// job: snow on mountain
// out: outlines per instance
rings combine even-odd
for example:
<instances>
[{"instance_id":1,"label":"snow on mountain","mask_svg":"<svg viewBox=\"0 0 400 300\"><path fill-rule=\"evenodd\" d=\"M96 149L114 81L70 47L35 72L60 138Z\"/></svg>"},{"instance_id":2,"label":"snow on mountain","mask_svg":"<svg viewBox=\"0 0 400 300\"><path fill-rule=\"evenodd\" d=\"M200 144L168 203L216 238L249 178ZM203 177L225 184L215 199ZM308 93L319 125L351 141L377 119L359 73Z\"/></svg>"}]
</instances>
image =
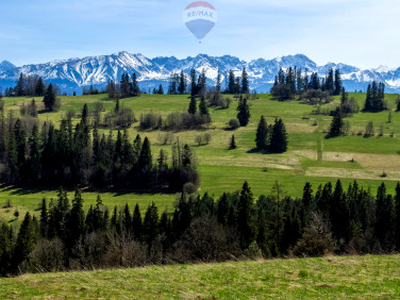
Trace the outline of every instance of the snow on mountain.
<instances>
[{"instance_id":1,"label":"snow on mountain","mask_svg":"<svg viewBox=\"0 0 400 300\"><path fill-rule=\"evenodd\" d=\"M13 87L21 72L27 75L40 75L44 80L60 85L63 91L70 94L74 91L80 92L83 87L93 86L101 88L105 86L109 80L119 80L122 73L137 74L141 88L147 91L162 84L167 91L169 77L172 72L177 73L182 70L188 75L193 67L198 75L204 70L209 84L215 82L219 71L222 75L223 81L230 70L234 70L235 75L240 75L244 67L246 67L251 87L259 92L269 92L269 91L280 68L286 69L290 67L296 67L309 74L316 71L321 76L325 76L331 68L340 70L344 85L349 91L358 90L365 90L368 83L374 80L384 82L387 86L387 92L400 92L400 68L394 69L383 66L369 70L362 70L356 67L339 63L329 63L323 66L319 66L303 54L284 56L268 60L261 58L247 62L236 57L227 55L218 57L200 54L195 57L188 57L184 59L179 59L173 56L169 57L158 57L151 59L141 54L133 54L123 51L114 54L62 60L56 60L48 63L27 65L18 68L6 60L0 63L0 88Z\"/></svg>"}]
</instances>

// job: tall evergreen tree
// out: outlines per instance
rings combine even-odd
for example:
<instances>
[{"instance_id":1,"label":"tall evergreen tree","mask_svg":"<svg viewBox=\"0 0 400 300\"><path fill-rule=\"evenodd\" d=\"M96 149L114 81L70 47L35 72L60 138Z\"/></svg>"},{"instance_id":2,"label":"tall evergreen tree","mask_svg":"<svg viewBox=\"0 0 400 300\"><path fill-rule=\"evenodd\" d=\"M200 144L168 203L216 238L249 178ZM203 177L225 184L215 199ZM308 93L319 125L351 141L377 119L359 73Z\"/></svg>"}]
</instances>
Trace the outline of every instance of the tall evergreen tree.
<instances>
[{"instance_id":1,"label":"tall evergreen tree","mask_svg":"<svg viewBox=\"0 0 400 300\"><path fill-rule=\"evenodd\" d=\"M199 109L200 115L205 116L209 116L209 113L205 97L203 96L202 95L201 100L199 105Z\"/></svg>"},{"instance_id":2,"label":"tall evergreen tree","mask_svg":"<svg viewBox=\"0 0 400 300\"><path fill-rule=\"evenodd\" d=\"M237 227L240 239L240 244L242 249L247 249L250 245L255 239L256 235L256 227L254 215L254 210L253 195L246 180L243 185L242 189L240 193L240 199L238 205L238 220Z\"/></svg>"},{"instance_id":3,"label":"tall evergreen tree","mask_svg":"<svg viewBox=\"0 0 400 300\"><path fill-rule=\"evenodd\" d=\"M197 86L196 77L196 73L195 69L192 68L190 72L190 86L191 96L193 97L197 95Z\"/></svg>"},{"instance_id":4,"label":"tall evergreen tree","mask_svg":"<svg viewBox=\"0 0 400 300\"><path fill-rule=\"evenodd\" d=\"M237 109L238 112L237 117L238 121L239 119L240 126L244 127L248 125L251 115L249 106L247 102L247 98L240 98Z\"/></svg>"},{"instance_id":5,"label":"tall evergreen tree","mask_svg":"<svg viewBox=\"0 0 400 300\"><path fill-rule=\"evenodd\" d=\"M333 95L340 95L342 90L342 83L341 79L340 70L336 68L334 78L335 76L334 83L334 88Z\"/></svg>"},{"instance_id":6,"label":"tall evergreen tree","mask_svg":"<svg viewBox=\"0 0 400 300\"><path fill-rule=\"evenodd\" d=\"M146 137L145 137L140 154L138 163L141 168L144 169L150 169L152 166L152 158L150 142L148 138Z\"/></svg>"},{"instance_id":7,"label":"tall evergreen tree","mask_svg":"<svg viewBox=\"0 0 400 300\"><path fill-rule=\"evenodd\" d=\"M229 149L232 150L237 148L236 142L235 139L235 135L233 134L230 140Z\"/></svg>"},{"instance_id":8,"label":"tall evergreen tree","mask_svg":"<svg viewBox=\"0 0 400 300\"><path fill-rule=\"evenodd\" d=\"M329 137L336 137L341 135L345 132L343 132L344 123L342 117L341 108L337 106L334 117L331 124L330 129L328 136Z\"/></svg>"},{"instance_id":9,"label":"tall evergreen tree","mask_svg":"<svg viewBox=\"0 0 400 300\"><path fill-rule=\"evenodd\" d=\"M288 143L288 139L285 126L282 120L283 119L276 119L273 127L272 130L270 142L270 151L274 153L282 153L287 151Z\"/></svg>"},{"instance_id":10,"label":"tall evergreen tree","mask_svg":"<svg viewBox=\"0 0 400 300\"><path fill-rule=\"evenodd\" d=\"M188 111L189 113L194 115L196 113L197 109L197 104L195 96L191 96L190 101L189 107Z\"/></svg>"},{"instance_id":11,"label":"tall evergreen tree","mask_svg":"<svg viewBox=\"0 0 400 300\"><path fill-rule=\"evenodd\" d=\"M257 149L262 150L267 150L268 145L269 143L267 139L268 137L268 127L266 122L264 116L261 116L258 126L256 136L256 141L255 139Z\"/></svg>"},{"instance_id":12,"label":"tall evergreen tree","mask_svg":"<svg viewBox=\"0 0 400 300\"><path fill-rule=\"evenodd\" d=\"M46 93L44 97L43 102L47 111L52 111L55 109L56 97L55 93L53 89L53 85L51 84L49 84Z\"/></svg>"},{"instance_id":13,"label":"tall evergreen tree","mask_svg":"<svg viewBox=\"0 0 400 300\"><path fill-rule=\"evenodd\" d=\"M187 84L186 77L182 69L180 74L179 81L178 91L180 94L184 94L186 91Z\"/></svg>"},{"instance_id":14,"label":"tall evergreen tree","mask_svg":"<svg viewBox=\"0 0 400 300\"><path fill-rule=\"evenodd\" d=\"M247 68L243 68L241 82L241 93L244 94L248 94L250 92L248 79L248 75L246 69Z\"/></svg>"}]
</instances>

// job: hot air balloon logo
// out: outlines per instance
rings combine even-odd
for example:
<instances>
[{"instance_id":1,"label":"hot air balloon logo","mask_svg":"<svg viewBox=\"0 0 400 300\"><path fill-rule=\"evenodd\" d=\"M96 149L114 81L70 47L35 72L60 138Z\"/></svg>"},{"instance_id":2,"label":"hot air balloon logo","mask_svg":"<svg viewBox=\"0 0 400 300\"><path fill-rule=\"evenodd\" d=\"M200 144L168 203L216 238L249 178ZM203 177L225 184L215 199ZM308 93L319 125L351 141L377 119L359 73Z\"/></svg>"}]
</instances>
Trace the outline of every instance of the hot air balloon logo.
<instances>
[{"instance_id":1,"label":"hot air balloon logo","mask_svg":"<svg viewBox=\"0 0 400 300\"><path fill-rule=\"evenodd\" d=\"M217 12L213 5L208 2L204 1L194 1L188 5L185 9L184 14L184 21L186 26L192 33L197 39L201 40L212 30L216 23L217 19Z\"/></svg>"}]
</instances>

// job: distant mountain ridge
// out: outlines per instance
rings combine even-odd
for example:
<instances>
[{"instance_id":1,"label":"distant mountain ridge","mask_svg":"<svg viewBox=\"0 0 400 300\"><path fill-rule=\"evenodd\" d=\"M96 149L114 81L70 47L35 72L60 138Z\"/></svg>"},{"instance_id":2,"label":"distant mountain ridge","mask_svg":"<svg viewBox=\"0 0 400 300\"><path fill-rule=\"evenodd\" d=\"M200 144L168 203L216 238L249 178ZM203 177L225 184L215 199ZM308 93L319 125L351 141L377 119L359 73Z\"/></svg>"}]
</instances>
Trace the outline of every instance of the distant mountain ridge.
<instances>
[{"instance_id":1,"label":"distant mountain ridge","mask_svg":"<svg viewBox=\"0 0 400 300\"><path fill-rule=\"evenodd\" d=\"M74 90L79 93L83 88L91 85L101 88L105 86L109 80L119 80L122 73L137 74L140 87L146 91L162 84L167 91L169 77L172 72L178 73L182 70L188 74L193 67L199 73L204 69L209 84L215 82L219 69L224 79L229 70L234 70L236 75L240 75L243 68L247 69L251 89L261 93L269 92L275 78L280 68L286 69L290 67L296 67L308 72L317 72L321 76L325 76L330 68L340 69L344 86L348 91L365 90L367 85L374 80L384 82L386 86L386 91L395 93L400 92L400 68L392 69L385 67L364 70L356 67L340 63L329 63L320 67L305 55L299 54L279 57L268 60L261 58L247 62L236 57L228 55L218 57L200 54L195 57L188 57L184 59L179 59L173 56L169 57L157 57L150 59L141 54L133 54L123 51L109 55L93 56L81 58L72 58L64 60L57 60L42 64L34 64L17 67L6 60L0 63L0 88L4 89L10 86L14 86L21 72L27 75L38 75L48 82L58 84L64 92L71 94Z\"/></svg>"}]
</instances>

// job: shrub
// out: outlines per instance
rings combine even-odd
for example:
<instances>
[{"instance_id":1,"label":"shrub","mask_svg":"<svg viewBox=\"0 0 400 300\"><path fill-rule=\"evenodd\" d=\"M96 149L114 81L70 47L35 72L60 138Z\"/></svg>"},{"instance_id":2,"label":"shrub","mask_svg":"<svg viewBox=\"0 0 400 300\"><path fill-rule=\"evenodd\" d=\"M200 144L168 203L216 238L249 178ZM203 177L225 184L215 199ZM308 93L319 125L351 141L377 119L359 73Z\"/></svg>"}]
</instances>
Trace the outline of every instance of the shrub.
<instances>
[{"instance_id":1,"label":"shrub","mask_svg":"<svg viewBox=\"0 0 400 300\"><path fill-rule=\"evenodd\" d=\"M240 125L239 121L235 118L236 119L231 119L228 124L229 124L229 127L233 130L234 130L240 127Z\"/></svg>"}]
</instances>

